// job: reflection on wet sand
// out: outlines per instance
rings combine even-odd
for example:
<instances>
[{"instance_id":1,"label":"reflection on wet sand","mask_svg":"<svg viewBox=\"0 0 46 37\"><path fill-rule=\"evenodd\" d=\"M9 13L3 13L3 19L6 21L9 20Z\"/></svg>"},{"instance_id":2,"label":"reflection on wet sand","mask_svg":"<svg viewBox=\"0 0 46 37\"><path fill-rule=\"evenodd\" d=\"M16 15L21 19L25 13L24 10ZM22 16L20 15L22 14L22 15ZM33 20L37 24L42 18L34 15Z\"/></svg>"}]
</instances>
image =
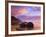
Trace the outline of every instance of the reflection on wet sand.
<instances>
[{"instance_id":1,"label":"reflection on wet sand","mask_svg":"<svg viewBox=\"0 0 46 37\"><path fill-rule=\"evenodd\" d=\"M34 28L34 23L30 22L20 22L22 21L16 18L17 17L12 16L11 19L11 31L19 31L30 30L39 29L41 27Z\"/></svg>"}]
</instances>

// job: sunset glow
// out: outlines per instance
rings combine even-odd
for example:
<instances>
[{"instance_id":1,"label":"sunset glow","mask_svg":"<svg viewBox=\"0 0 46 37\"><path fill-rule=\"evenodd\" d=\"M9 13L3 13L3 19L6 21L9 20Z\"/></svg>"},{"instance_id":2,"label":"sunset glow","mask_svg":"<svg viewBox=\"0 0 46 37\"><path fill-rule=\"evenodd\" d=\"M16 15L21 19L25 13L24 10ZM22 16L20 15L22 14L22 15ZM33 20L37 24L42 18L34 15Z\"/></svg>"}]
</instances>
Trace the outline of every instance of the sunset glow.
<instances>
[{"instance_id":1,"label":"sunset glow","mask_svg":"<svg viewBox=\"0 0 46 37\"><path fill-rule=\"evenodd\" d=\"M34 24L34 28L38 28L36 27L40 28L41 24L40 26L41 22L40 23L41 19L41 8L40 7L32 6L11 6L11 15L14 16L19 19L23 22L33 22Z\"/></svg>"}]
</instances>

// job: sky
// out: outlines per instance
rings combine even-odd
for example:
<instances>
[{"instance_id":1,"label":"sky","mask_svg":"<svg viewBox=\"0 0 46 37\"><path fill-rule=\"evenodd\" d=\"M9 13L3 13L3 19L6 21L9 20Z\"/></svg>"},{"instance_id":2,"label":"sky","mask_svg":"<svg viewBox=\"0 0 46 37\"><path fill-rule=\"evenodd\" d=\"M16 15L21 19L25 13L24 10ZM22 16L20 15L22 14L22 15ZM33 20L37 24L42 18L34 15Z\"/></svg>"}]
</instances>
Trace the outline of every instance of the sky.
<instances>
[{"instance_id":1,"label":"sky","mask_svg":"<svg viewBox=\"0 0 46 37\"><path fill-rule=\"evenodd\" d=\"M16 16L20 15L31 16L40 16L41 12L40 14L41 8L40 7L32 6L13 6L11 7L12 9L12 15L16 15Z\"/></svg>"},{"instance_id":2,"label":"sky","mask_svg":"<svg viewBox=\"0 0 46 37\"><path fill-rule=\"evenodd\" d=\"M16 17L23 21L29 21L36 20L40 20L41 12L41 8L36 6L11 6L11 15Z\"/></svg>"}]
</instances>

